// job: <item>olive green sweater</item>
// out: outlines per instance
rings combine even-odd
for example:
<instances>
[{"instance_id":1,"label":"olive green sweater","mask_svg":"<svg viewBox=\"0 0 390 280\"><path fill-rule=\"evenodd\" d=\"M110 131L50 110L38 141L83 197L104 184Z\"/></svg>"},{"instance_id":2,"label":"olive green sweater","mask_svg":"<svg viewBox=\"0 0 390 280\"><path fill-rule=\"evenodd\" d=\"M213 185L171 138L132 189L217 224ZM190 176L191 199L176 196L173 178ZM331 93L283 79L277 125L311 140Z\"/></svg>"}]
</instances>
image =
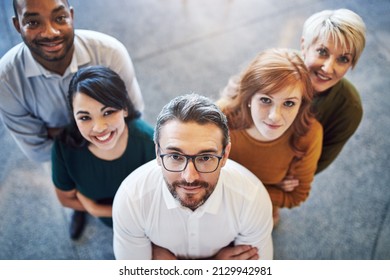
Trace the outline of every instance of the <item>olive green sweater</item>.
<instances>
[{"instance_id":1,"label":"olive green sweater","mask_svg":"<svg viewBox=\"0 0 390 280\"><path fill-rule=\"evenodd\" d=\"M313 102L313 110L316 115L317 120L322 124L324 133L322 153L318 163L316 173L320 172L330 165L338 155L350 137L354 134L362 119L363 111L361 100L359 94L353 85L347 80L344 78L334 86L328 92L315 95Z\"/></svg>"}]
</instances>

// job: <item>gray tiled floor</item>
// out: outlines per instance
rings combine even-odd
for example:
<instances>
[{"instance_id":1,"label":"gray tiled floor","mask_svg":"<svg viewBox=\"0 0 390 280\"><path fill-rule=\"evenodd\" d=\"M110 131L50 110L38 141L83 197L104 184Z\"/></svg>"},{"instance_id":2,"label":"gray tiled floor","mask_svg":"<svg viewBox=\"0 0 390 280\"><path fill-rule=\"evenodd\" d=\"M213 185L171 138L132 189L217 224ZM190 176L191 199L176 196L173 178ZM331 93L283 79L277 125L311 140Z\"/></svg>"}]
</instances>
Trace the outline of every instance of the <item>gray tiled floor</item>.
<instances>
[{"instance_id":1,"label":"gray tiled floor","mask_svg":"<svg viewBox=\"0 0 390 280\"><path fill-rule=\"evenodd\" d=\"M368 27L367 46L359 64L348 76L361 92L365 112L363 121L357 132L331 167L316 177L310 197L300 208L282 211L281 221L274 233L275 259L390 259L390 195L389 150L390 97L388 93L390 86L390 1L327 1L299 0L295 1L227 0L110 0L74 0L76 27L97 30L113 35L124 43L132 56L137 75L146 104L145 117L152 125L163 104L175 96L194 91L215 99L231 75L236 73L260 50L271 47L285 47L298 48L301 27L306 17L319 10L346 7L360 13ZM89 216L87 230L80 241L74 242L69 239L67 234L70 211L61 207L55 196L49 177L40 166L26 160L0 122L0 259L112 259L112 231L95 219ZM11 25L12 8L11 1L0 0L1 17L0 32L0 56L21 39Z\"/></svg>"}]
</instances>

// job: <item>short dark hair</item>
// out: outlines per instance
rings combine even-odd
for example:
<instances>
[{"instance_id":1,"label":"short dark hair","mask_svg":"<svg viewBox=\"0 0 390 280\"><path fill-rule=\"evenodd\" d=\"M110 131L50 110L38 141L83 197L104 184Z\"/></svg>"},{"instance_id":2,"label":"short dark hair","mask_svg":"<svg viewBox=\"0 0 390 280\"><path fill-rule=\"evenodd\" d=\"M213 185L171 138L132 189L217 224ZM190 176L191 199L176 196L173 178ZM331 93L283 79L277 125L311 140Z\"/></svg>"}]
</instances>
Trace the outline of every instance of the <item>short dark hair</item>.
<instances>
[{"instance_id":1,"label":"short dark hair","mask_svg":"<svg viewBox=\"0 0 390 280\"><path fill-rule=\"evenodd\" d=\"M13 8L16 19L18 17L17 6L18 5L17 0L13 0ZM67 6L70 7L69 1L67 0L65 0Z\"/></svg>"},{"instance_id":2,"label":"short dark hair","mask_svg":"<svg viewBox=\"0 0 390 280\"><path fill-rule=\"evenodd\" d=\"M108 67L100 66L89 66L78 70L73 76L69 85L68 100L72 122L64 133L69 135L61 137L65 139L65 143L75 147L80 147L86 145L87 141L83 138L78 129L73 116L73 100L75 95L80 92L109 107L121 110L126 110L128 114L126 118L125 117L126 122L139 117L140 113L135 109L128 95L125 84L119 75Z\"/></svg>"},{"instance_id":3,"label":"short dark hair","mask_svg":"<svg viewBox=\"0 0 390 280\"><path fill-rule=\"evenodd\" d=\"M154 140L157 145L159 142L161 127L167 122L171 120L177 120L181 122L195 122L199 124L214 124L222 130L223 136L223 150L230 143L229 131L226 117L218 107L207 97L206 97L194 93L180 96L175 98L165 105L157 118L157 121L154 134Z\"/></svg>"}]
</instances>

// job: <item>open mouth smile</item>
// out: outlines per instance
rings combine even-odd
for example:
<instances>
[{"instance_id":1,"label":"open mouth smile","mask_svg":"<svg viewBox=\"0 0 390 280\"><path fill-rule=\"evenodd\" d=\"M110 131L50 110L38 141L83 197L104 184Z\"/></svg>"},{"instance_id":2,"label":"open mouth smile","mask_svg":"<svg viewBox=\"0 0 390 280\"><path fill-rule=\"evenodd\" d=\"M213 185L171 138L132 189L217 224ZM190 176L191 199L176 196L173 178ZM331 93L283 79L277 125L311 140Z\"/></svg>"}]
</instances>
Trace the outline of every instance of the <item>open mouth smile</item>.
<instances>
[{"instance_id":1,"label":"open mouth smile","mask_svg":"<svg viewBox=\"0 0 390 280\"><path fill-rule=\"evenodd\" d=\"M331 80L331 78L324 75L318 72L315 72L316 77L321 80L323 81L327 81Z\"/></svg>"},{"instance_id":2,"label":"open mouth smile","mask_svg":"<svg viewBox=\"0 0 390 280\"><path fill-rule=\"evenodd\" d=\"M100 135L101 136L94 136L95 139L99 141L97 142L105 143L109 142L112 139L114 132L108 132L108 133Z\"/></svg>"},{"instance_id":3,"label":"open mouth smile","mask_svg":"<svg viewBox=\"0 0 390 280\"><path fill-rule=\"evenodd\" d=\"M58 41L44 42L38 42L37 44L42 47L45 51L50 52L56 52L62 50L63 46L63 40L56 40Z\"/></svg>"}]
</instances>

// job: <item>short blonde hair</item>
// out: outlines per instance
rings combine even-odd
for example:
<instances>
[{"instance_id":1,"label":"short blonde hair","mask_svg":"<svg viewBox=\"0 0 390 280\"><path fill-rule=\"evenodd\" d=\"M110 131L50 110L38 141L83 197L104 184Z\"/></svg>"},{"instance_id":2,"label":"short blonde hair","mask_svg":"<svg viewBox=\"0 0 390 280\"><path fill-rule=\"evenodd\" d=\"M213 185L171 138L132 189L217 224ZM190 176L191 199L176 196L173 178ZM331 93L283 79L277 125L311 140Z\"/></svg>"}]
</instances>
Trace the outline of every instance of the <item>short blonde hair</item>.
<instances>
[{"instance_id":1,"label":"short blonde hair","mask_svg":"<svg viewBox=\"0 0 390 280\"><path fill-rule=\"evenodd\" d=\"M306 49L311 45L319 40L327 41L331 39L335 42L336 46L341 45L344 50L347 50L347 46L353 53L352 68L354 68L364 49L366 40L365 36L366 30L365 24L360 16L351 10L345 9L339 9L335 10L324 10L314 14L305 21L303 28L302 37L304 40L304 48Z\"/></svg>"}]
</instances>

